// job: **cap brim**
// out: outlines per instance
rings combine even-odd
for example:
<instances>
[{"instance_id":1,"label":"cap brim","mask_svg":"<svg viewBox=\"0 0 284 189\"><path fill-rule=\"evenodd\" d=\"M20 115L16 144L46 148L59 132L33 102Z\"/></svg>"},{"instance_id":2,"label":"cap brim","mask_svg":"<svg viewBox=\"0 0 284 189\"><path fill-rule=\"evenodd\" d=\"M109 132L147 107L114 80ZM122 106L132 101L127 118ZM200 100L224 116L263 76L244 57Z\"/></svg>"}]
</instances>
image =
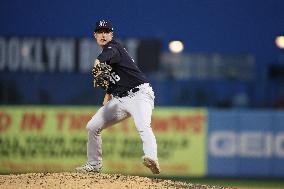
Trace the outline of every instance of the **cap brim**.
<instances>
[{"instance_id":1,"label":"cap brim","mask_svg":"<svg viewBox=\"0 0 284 189\"><path fill-rule=\"evenodd\" d=\"M98 28L94 31L96 32L100 30L108 30L112 32L113 30L113 28L109 29L111 28L105 27L102 27Z\"/></svg>"}]
</instances>

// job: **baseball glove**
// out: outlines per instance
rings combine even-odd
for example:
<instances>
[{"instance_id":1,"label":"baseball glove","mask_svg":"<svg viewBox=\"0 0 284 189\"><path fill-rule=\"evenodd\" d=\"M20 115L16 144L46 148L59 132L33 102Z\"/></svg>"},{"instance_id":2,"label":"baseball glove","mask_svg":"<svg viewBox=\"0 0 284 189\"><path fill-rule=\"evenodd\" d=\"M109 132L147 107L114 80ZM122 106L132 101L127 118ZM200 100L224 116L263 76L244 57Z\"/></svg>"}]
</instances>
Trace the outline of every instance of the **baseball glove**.
<instances>
[{"instance_id":1,"label":"baseball glove","mask_svg":"<svg viewBox=\"0 0 284 189\"><path fill-rule=\"evenodd\" d=\"M94 77L94 87L101 87L105 90L107 90L109 85L110 77L111 77L110 75L111 73L110 72L112 69L113 68L105 63L100 63L95 66L94 66L92 70L92 74Z\"/></svg>"}]
</instances>

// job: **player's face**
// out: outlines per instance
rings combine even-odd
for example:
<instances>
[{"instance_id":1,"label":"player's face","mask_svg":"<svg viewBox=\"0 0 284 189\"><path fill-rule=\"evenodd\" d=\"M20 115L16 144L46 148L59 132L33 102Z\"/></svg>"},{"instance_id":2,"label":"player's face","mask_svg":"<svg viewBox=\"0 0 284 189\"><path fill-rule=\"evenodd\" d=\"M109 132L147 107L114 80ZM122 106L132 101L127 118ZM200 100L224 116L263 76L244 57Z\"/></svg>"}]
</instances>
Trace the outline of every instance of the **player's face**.
<instances>
[{"instance_id":1,"label":"player's face","mask_svg":"<svg viewBox=\"0 0 284 189\"><path fill-rule=\"evenodd\" d=\"M113 36L113 32L109 30L103 29L101 29L94 33L94 37L95 37L98 44L99 45L103 47L105 45L110 41L112 40Z\"/></svg>"}]
</instances>

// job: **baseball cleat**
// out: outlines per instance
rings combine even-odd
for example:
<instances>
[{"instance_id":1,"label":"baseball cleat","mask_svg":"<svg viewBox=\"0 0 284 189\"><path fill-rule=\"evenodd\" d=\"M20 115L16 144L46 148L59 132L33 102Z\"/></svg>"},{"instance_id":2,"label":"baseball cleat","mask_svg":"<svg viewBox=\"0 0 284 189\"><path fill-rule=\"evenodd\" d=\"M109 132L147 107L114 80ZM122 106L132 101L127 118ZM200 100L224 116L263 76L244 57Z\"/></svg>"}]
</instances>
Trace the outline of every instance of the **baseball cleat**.
<instances>
[{"instance_id":1,"label":"baseball cleat","mask_svg":"<svg viewBox=\"0 0 284 189\"><path fill-rule=\"evenodd\" d=\"M149 157L145 156L143 156L143 163L146 167L150 169L153 174L158 174L160 173L160 169L158 161L154 160Z\"/></svg>"},{"instance_id":2,"label":"baseball cleat","mask_svg":"<svg viewBox=\"0 0 284 189\"><path fill-rule=\"evenodd\" d=\"M90 163L86 163L86 164L79 167L75 168L75 171L79 173L86 173L90 172L99 173L101 171L102 165L103 164L99 163L95 165L91 165Z\"/></svg>"}]
</instances>

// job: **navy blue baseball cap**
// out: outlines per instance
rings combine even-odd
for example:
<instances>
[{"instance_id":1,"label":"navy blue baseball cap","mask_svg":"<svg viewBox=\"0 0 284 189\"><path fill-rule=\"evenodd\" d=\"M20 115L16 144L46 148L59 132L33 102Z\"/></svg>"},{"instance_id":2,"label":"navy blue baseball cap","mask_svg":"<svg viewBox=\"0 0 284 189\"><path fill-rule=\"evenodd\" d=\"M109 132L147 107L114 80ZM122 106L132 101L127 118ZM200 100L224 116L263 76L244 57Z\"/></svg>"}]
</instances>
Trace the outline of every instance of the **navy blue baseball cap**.
<instances>
[{"instance_id":1,"label":"navy blue baseball cap","mask_svg":"<svg viewBox=\"0 0 284 189\"><path fill-rule=\"evenodd\" d=\"M107 20L99 20L96 22L96 26L95 31L96 32L101 29L107 29L111 31L113 31L113 29L111 21Z\"/></svg>"}]
</instances>

